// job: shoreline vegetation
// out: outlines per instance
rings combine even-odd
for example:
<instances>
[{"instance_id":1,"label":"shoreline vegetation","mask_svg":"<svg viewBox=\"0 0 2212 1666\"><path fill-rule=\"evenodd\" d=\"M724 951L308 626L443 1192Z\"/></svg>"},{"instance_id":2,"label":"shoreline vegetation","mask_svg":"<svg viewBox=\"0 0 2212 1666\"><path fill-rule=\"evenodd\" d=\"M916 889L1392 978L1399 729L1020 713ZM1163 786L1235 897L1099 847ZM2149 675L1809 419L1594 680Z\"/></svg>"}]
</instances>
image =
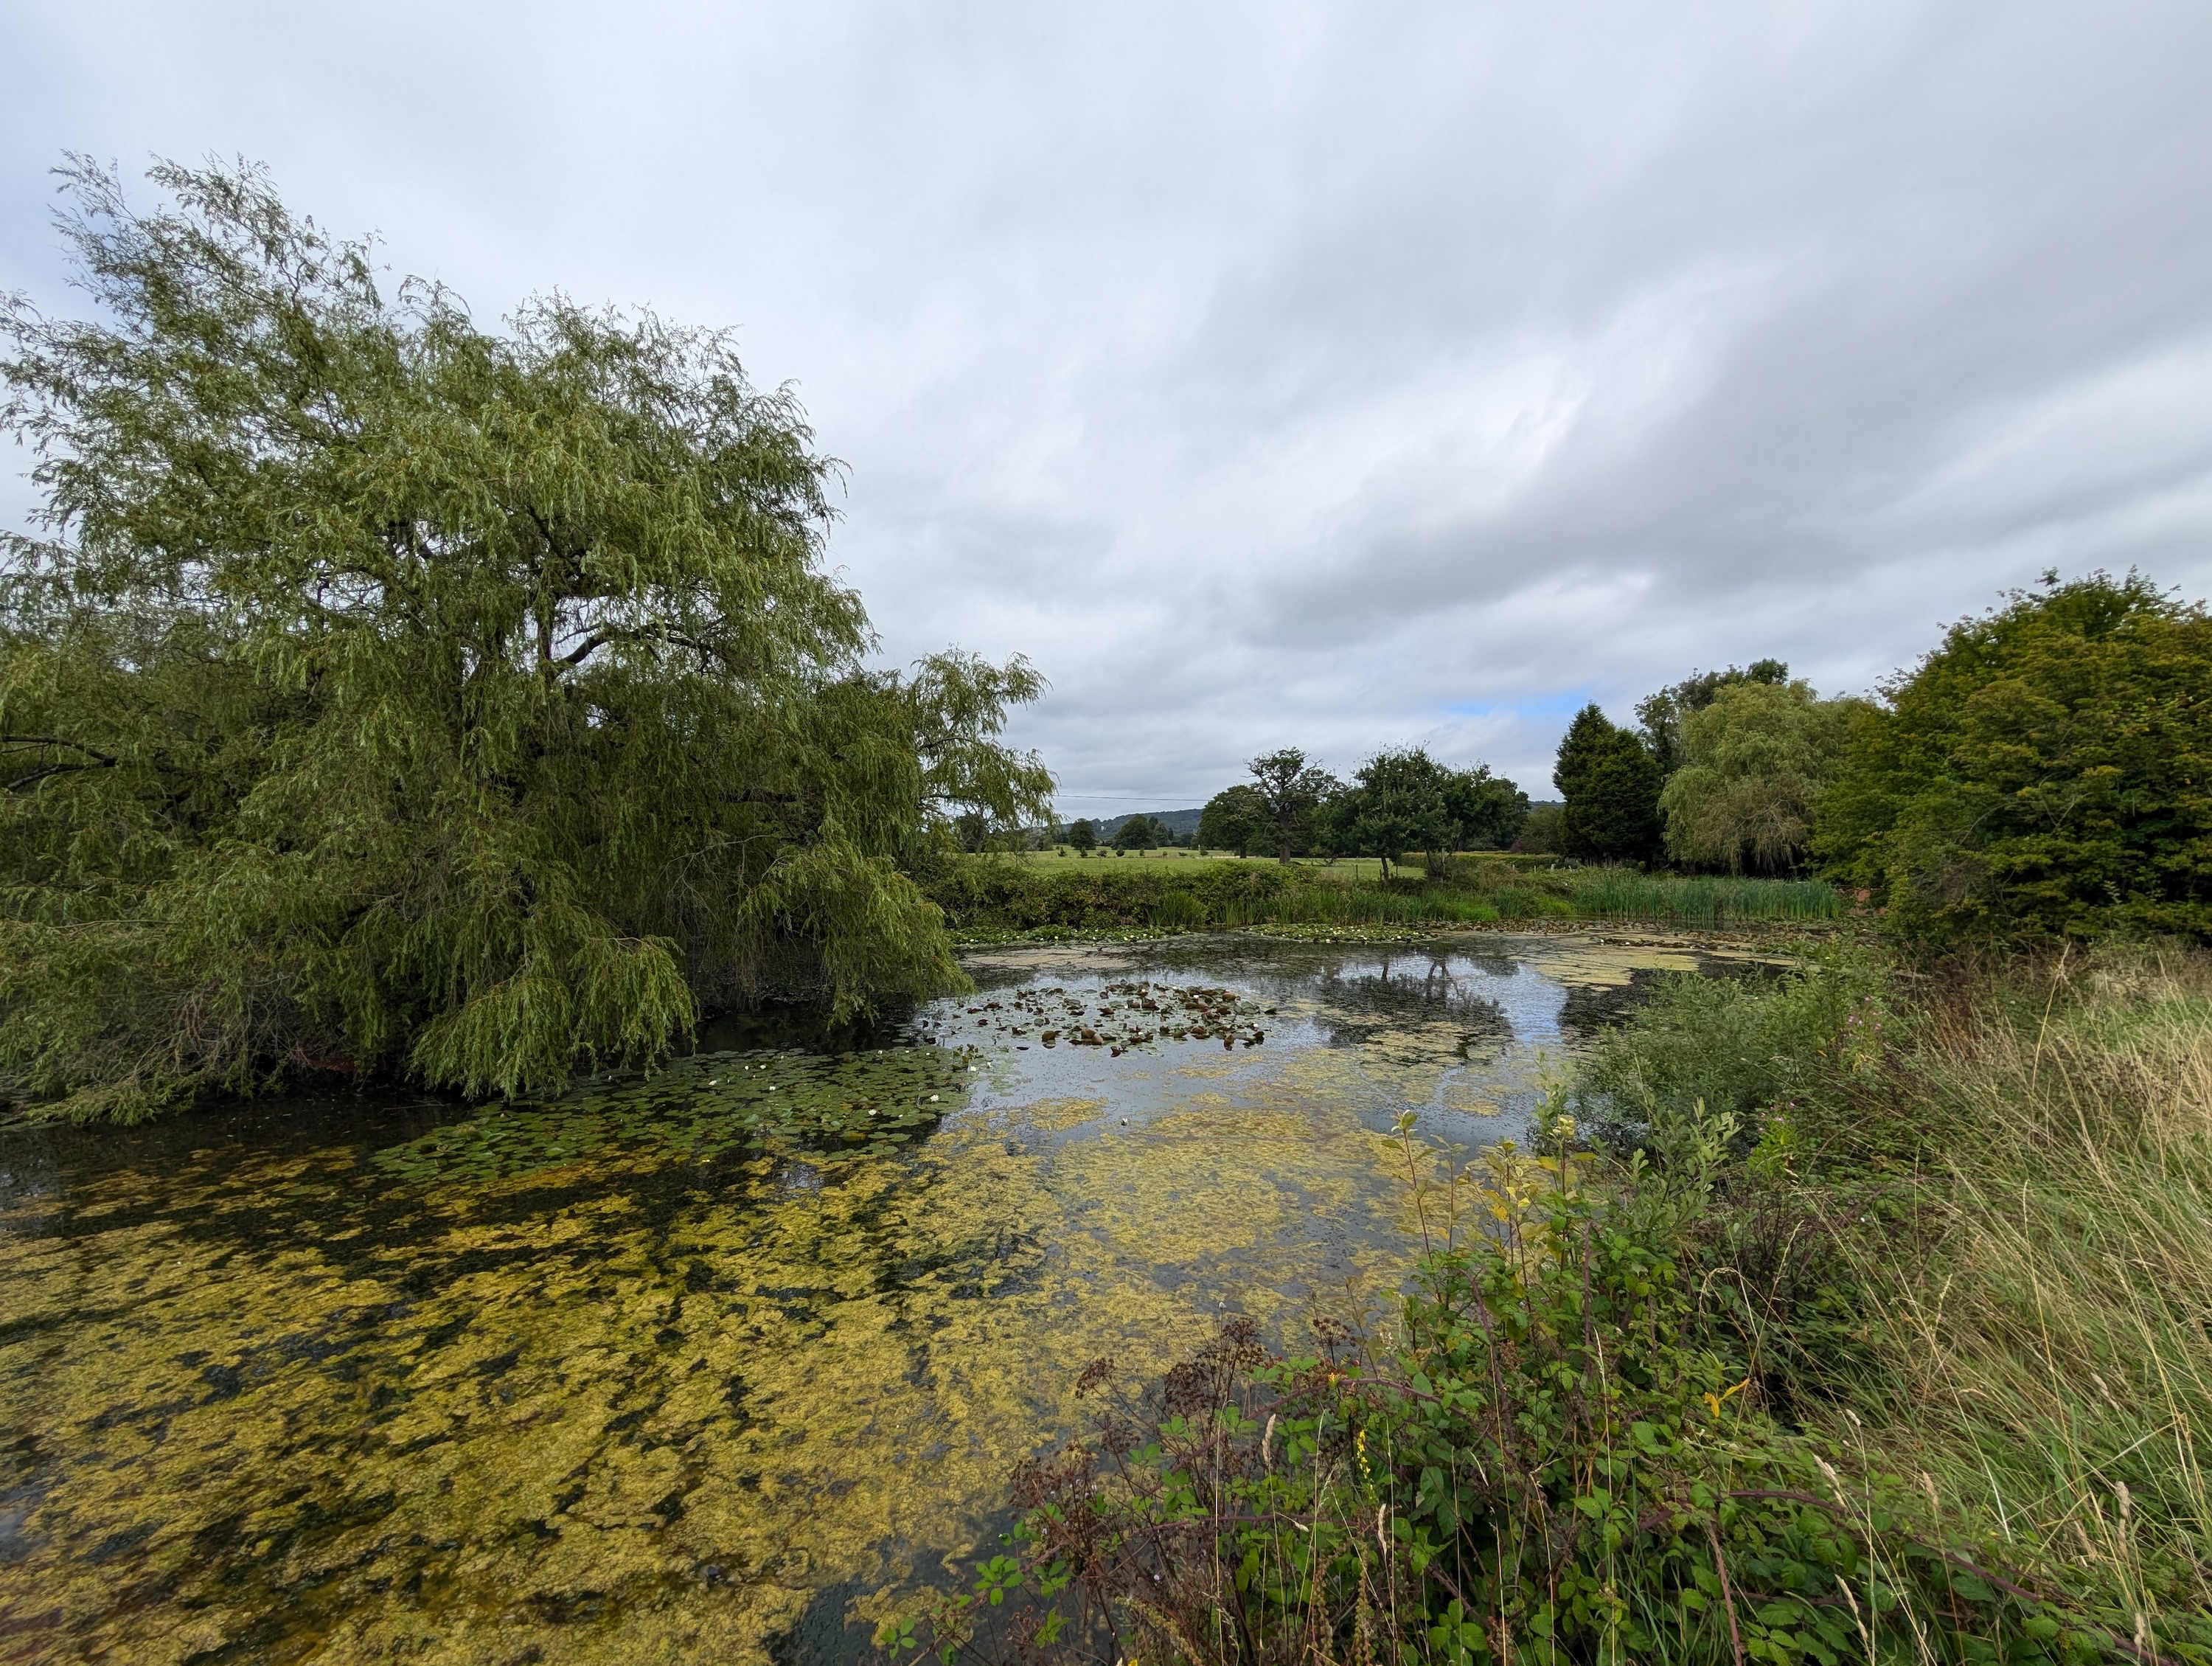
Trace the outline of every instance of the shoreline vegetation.
<instances>
[{"instance_id":1,"label":"shoreline vegetation","mask_svg":"<svg viewBox=\"0 0 2212 1666\"><path fill-rule=\"evenodd\" d=\"M1456 1172L1401 1118L1399 1154L1427 1245L1406 1298L1358 1333L1327 1322L1272 1347L1244 1320L1160 1382L1131 1383L1102 1359L1082 1379L1093 1424L1010 1478L1019 1524L972 1579L884 1622L877 1639L886 1655L1241 1662L2187 1662L2212 1659L2212 1515L2200 1444L2212 1418L2212 955L2155 942L1928 968L1844 944L1763 982L1674 978L1550 1095L1538 1150L1502 1146Z\"/></svg>"},{"instance_id":2,"label":"shoreline vegetation","mask_svg":"<svg viewBox=\"0 0 2212 1666\"><path fill-rule=\"evenodd\" d=\"M1474 853L1434 861L1422 876L1375 882L1338 876L1326 865L1270 861L1041 863L1017 854L950 858L924 879L926 893L944 910L957 944L1068 940L1076 936L1279 927L1540 927L1577 921L1714 929L1779 922L1796 926L1844 920L1850 907L1835 888L1819 881L1648 874L1607 867L1584 868Z\"/></svg>"}]
</instances>

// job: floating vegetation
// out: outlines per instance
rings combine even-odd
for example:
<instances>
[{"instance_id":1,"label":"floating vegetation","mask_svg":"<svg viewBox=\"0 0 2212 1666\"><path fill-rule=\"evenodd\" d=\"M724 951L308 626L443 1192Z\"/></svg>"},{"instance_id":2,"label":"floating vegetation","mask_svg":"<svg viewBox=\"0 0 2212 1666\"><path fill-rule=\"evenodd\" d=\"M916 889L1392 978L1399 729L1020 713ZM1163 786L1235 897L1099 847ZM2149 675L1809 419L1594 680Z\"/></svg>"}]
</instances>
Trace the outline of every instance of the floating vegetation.
<instances>
[{"instance_id":1,"label":"floating vegetation","mask_svg":"<svg viewBox=\"0 0 2212 1666\"><path fill-rule=\"evenodd\" d=\"M925 1045L874 1052L821 1055L764 1050L698 1054L647 1076L587 1083L569 1095L542 1104L493 1109L374 1154L376 1166L410 1182L482 1182L510 1177L628 1146L665 1158L708 1158L729 1152L888 1154L955 1108L973 1084L975 1066L958 1050Z\"/></svg>"},{"instance_id":2,"label":"floating vegetation","mask_svg":"<svg viewBox=\"0 0 2212 1666\"><path fill-rule=\"evenodd\" d=\"M1135 981L1106 983L1094 994L1057 986L1013 990L997 999L979 997L963 1010L983 1031L995 1030L1009 1038L1034 1037L1044 1046L1104 1047L1113 1055L1170 1043L1219 1043L1224 1049L1260 1047L1267 1037L1261 1019L1275 1016L1278 1009L1222 987Z\"/></svg>"},{"instance_id":3,"label":"floating vegetation","mask_svg":"<svg viewBox=\"0 0 2212 1666\"><path fill-rule=\"evenodd\" d=\"M987 926L958 929L949 933L955 945L963 947L994 946L1018 944L1130 943L1156 940L1180 934L1187 927L1153 926L1087 927L1060 925L1048 925L1028 928Z\"/></svg>"},{"instance_id":4,"label":"floating vegetation","mask_svg":"<svg viewBox=\"0 0 2212 1666\"><path fill-rule=\"evenodd\" d=\"M857 1658L870 1626L945 1557L988 1543L1005 1473L1078 1417L1074 1384L1102 1353L1142 1376L1200 1343L1225 1305L1285 1333L1316 1308L1348 1313L1395 1286L1416 1239L1383 1128L1410 1104L1478 1140L1515 1133L1533 1057L1574 1027L1573 1003L1628 988L1638 968L1697 969L1688 949L1534 939L1398 951L1226 937L1114 949L1022 947L983 961L989 992L914 1015L943 1038L880 1052L720 1051L506 1111L339 1098L257 1105L126 1131L15 1130L0 1144L0 1657L142 1666L233 1660L408 1659L414 1666Z\"/></svg>"},{"instance_id":5,"label":"floating vegetation","mask_svg":"<svg viewBox=\"0 0 2212 1666\"><path fill-rule=\"evenodd\" d=\"M1259 923L1243 928L1252 934L1301 942L1359 944L1426 941L1437 934L1437 928L1381 922L1344 924L1320 922Z\"/></svg>"}]
</instances>

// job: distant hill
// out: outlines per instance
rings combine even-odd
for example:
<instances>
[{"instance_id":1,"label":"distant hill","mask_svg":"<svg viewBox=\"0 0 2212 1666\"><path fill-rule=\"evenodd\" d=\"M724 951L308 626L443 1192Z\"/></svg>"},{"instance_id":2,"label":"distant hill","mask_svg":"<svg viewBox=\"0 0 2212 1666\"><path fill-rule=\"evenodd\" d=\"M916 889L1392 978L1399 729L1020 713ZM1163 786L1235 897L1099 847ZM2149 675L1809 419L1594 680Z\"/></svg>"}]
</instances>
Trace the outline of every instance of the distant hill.
<instances>
[{"instance_id":1,"label":"distant hill","mask_svg":"<svg viewBox=\"0 0 2212 1666\"><path fill-rule=\"evenodd\" d=\"M1195 834L1202 814L1200 807L1165 811L1131 812L1121 816L1093 820L1102 839L1110 840L1114 834L1135 814L1146 814L1165 826L1170 833L1181 837Z\"/></svg>"}]
</instances>

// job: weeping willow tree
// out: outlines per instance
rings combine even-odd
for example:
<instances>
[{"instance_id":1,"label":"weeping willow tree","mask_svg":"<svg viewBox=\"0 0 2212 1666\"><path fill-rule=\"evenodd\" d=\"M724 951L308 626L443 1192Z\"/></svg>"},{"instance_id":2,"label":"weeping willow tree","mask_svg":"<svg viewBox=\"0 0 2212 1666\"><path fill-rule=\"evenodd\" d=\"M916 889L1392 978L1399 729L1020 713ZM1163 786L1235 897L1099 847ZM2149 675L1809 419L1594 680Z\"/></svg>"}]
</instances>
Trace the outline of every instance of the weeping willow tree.
<instances>
[{"instance_id":1,"label":"weeping willow tree","mask_svg":"<svg viewBox=\"0 0 2212 1666\"><path fill-rule=\"evenodd\" d=\"M866 668L872 638L859 599L823 569L832 472L790 396L750 385L725 336L541 300L491 332L435 285L381 290L369 251L291 215L256 171L156 169L163 206L136 213L112 173L74 165L62 222L94 306L90 321L49 319L18 298L6 313L6 424L33 449L42 514L6 544L0 629L0 1092L56 1115L136 1118L205 1091L253 1091L306 1069L394 1073L479 1096L544 1092L582 1067L650 1058L682 1042L703 1009L793 992L825 999L838 1015L958 984L939 915L908 873L961 813L1019 824L1045 813L1049 775L1000 742L1007 710L1040 690L1031 668L947 653L900 675Z\"/></svg>"},{"instance_id":2,"label":"weeping willow tree","mask_svg":"<svg viewBox=\"0 0 2212 1666\"><path fill-rule=\"evenodd\" d=\"M1692 709L1680 723L1678 747L1682 766L1668 780L1659 800L1669 854L1679 862L1744 873L1781 874L1796 871L1806 859L1820 795L1837 769L1850 714L1863 703L1848 700L1821 701L1808 682L1753 679L1720 686L1702 708Z\"/></svg>"}]
</instances>

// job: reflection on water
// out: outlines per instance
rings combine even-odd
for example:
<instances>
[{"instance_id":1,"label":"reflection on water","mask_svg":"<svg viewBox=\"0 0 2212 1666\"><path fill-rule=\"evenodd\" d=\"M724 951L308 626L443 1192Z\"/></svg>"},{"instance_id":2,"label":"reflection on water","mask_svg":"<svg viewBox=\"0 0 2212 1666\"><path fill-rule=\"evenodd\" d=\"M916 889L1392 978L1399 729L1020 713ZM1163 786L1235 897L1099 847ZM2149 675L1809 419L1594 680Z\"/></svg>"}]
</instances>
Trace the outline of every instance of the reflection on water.
<instances>
[{"instance_id":1,"label":"reflection on water","mask_svg":"<svg viewBox=\"0 0 2212 1666\"><path fill-rule=\"evenodd\" d=\"M246 1108L135 1131L0 1135L0 1660L604 1662L849 1657L869 1617L986 1532L1007 1469L1067 1416L1074 1375L1102 1353L1142 1377L1197 1341L1230 1307L1286 1326L1313 1308L1361 1308L1402 1277L1407 1247L1382 1131L1407 1106L1432 1134L1469 1146L1520 1132L1538 1066L1620 1011L1639 975L1707 964L1684 947L1490 937L1419 950L1273 945L1247 938L999 952L972 961L980 992L836 1053L752 1025L649 1081L589 1085L557 1105L478 1113L422 1099L353 1097Z\"/></svg>"}]
</instances>

